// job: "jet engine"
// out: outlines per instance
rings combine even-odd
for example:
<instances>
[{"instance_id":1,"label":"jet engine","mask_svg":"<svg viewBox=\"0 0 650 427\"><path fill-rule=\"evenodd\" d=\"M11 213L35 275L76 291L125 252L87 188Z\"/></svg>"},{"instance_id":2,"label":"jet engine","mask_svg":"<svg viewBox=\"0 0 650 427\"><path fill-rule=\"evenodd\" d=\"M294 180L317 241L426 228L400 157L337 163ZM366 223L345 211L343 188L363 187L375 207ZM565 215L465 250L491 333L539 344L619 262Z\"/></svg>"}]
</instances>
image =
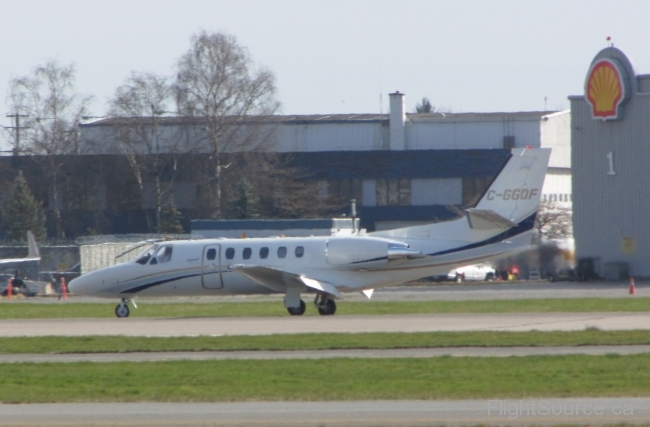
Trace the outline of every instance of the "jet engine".
<instances>
[{"instance_id":1,"label":"jet engine","mask_svg":"<svg viewBox=\"0 0 650 427\"><path fill-rule=\"evenodd\" d=\"M327 261L330 265L342 267L344 266L362 268L378 267L386 264L404 260L424 257L425 255L419 252L409 248L408 244L400 242L396 242L378 238L360 237L345 237L328 240L326 244L326 257Z\"/></svg>"}]
</instances>

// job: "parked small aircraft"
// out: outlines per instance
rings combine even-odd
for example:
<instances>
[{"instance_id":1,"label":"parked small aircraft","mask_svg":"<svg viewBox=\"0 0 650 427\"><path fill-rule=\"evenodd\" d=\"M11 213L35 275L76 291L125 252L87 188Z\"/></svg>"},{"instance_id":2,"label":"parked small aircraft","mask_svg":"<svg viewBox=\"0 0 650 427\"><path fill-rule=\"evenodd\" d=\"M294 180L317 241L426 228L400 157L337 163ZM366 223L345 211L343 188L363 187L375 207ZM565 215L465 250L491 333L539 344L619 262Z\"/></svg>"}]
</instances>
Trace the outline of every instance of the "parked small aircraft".
<instances>
[{"instance_id":1,"label":"parked small aircraft","mask_svg":"<svg viewBox=\"0 0 650 427\"><path fill-rule=\"evenodd\" d=\"M301 297L303 293L315 294L315 305L321 315L332 315L336 310L335 300L342 297L342 292L357 291L371 297L374 289L447 272L460 266L487 261L528 248L550 155L550 149L513 149L504 166L474 207L465 211L465 216L451 221L365 234L360 232L350 236L192 240L157 242L131 261L85 274L70 283L70 291L78 294L122 299L114 311L119 318L129 316L128 302L136 296L185 296L283 293L285 307L292 316L305 313L305 304Z\"/></svg>"},{"instance_id":2,"label":"parked small aircraft","mask_svg":"<svg viewBox=\"0 0 650 427\"><path fill-rule=\"evenodd\" d=\"M41 258L39 249L36 243L33 233L29 231L27 232L28 252L27 258L14 258L0 259L0 295L7 295L8 290L7 279L12 279L13 294L20 293L28 295L35 295L46 283L41 284L38 282L39 276L39 263Z\"/></svg>"}]
</instances>

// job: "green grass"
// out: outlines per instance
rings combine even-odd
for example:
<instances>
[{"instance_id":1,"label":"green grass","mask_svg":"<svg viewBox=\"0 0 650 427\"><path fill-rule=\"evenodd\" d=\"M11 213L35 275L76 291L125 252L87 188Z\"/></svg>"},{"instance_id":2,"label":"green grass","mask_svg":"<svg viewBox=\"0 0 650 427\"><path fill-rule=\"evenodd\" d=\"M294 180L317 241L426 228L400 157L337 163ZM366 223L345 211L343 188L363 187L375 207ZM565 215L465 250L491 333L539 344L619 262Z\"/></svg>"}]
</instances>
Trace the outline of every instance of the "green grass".
<instances>
[{"instance_id":1,"label":"green grass","mask_svg":"<svg viewBox=\"0 0 650 427\"><path fill-rule=\"evenodd\" d=\"M285 350L353 349L425 348L444 347L492 347L529 346L533 347L552 346L625 345L650 344L650 331L612 331L584 330L586 331L520 332L496 332L492 331L470 332L385 333L368 333L354 334L338 333L259 336L185 337L173 337L169 338L151 337L100 336L80 337L0 337L0 353L12 354L29 353L89 353L183 351Z\"/></svg>"},{"instance_id":2,"label":"green grass","mask_svg":"<svg viewBox=\"0 0 650 427\"><path fill-rule=\"evenodd\" d=\"M117 401L214 401L281 400L309 401L383 399L457 399L628 396L650 396L650 354L625 356L543 356L507 358L355 359L157 362L137 363L101 363L17 364L4 367L0 380L0 401L7 403Z\"/></svg>"},{"instance_id":3,"label":"green grass","mask_svg":"<svg viewBox=\"0 0 650 427\"><path fill-rule=\"evenodd\" d=\"M512 313L535 312L641 312L650 311L650 298L586 298L582 299L533 299L511 300L461 301L429 301L387 302L365 301L361 302L343 301L338 303L337 315L425 314L432 313ZM137 309L131 309L131 317L194 317L217 316L288 316L281 302L244 302L240 303L224 302L206 303L186 303L149 304L145 301L140 301ZM114 317L115 302L103 304L69 302L58 304L4 303L0 304L0 319L57 318L85 318ZM306 315L318 315L312 304L308 304Z\"/></svg>"}]
</instances>

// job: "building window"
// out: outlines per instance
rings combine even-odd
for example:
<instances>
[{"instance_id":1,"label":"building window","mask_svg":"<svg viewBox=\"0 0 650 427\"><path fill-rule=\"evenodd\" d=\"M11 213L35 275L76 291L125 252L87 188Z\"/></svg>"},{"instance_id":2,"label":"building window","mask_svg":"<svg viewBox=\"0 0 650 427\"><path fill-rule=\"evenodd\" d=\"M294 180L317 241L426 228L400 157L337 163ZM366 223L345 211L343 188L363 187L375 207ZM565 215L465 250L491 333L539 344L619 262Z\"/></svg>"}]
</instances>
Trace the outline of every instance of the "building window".
<instances>
[{"instance_id":1,"label":"building window","mask_svg":"<svg viewBox=\"0 0 650 427\"><path fill-rule=\"evenodd\" d=\"M328 195L341 200L346 201L352 199L356 200L358 206L362 205L362 181L359 179L351 179L347 180L337 180L328 182Z\"/></svg>"},{"instance_id":2,"label":"building window","mask_svg":"<svg viewBox=\"0 0 650 427\"><path fill-rule=\"evenodd\" d=\"M411 202L411 183L410 179L376 179L376 206L408 206Z\"/></svg>"},{"instance_id":3,"label":"building window","mask_svg":"<svg viewBox=\"0 0 650 427\"><path fill-rule=\"evenodd\" d=\"M467 207L474 206L485 191L491 182L491 178L485 177L470 177L466 178L463 178L463 190L462 188L463 196L463 205Z\"/></svg>"}]
</instances>

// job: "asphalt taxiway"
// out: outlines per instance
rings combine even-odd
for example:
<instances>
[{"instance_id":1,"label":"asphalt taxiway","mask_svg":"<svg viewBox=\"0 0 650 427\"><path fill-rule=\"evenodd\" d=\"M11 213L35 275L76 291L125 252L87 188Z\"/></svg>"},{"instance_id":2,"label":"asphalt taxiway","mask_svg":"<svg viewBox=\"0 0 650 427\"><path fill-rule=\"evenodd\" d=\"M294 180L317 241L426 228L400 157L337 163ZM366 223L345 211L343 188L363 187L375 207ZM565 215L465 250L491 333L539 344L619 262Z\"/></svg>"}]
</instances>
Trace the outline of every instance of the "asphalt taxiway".
<instances>
[{"instance_id":1,"label":"asphalt taxiway","mask_svg":"<svg viewBox=\"0 0 650 427\"><path fill-rule=\"evenodd\" d=\"M455 331L553 331L572 331L593 328L604 330L650 330L650 313L640 312L604 312L600 313L487 313L379 315L255 317L150 318L12 319L0 320L0 336L105 336L109 335L166 337L193 336L255 335L318 333L418 332Z\"/></svg>"},{"instance_id":2,"label":"asphalt taxiway","mask_svg":"<svg viewBox=\"0 0 650 427\"><path fill-rule=\"evenodd\" d=\"M195 426L374 426L495 425L548 425L569 424L610 425L620 423L642 423L650 419L650 398L582 398L550 399L519 400L401 401L269 402L191 403L90 403L0 405L0 427L17 426L41 427L46 426L94 427L105 426L162 427Z\"/></svg>"}]
</instances>

